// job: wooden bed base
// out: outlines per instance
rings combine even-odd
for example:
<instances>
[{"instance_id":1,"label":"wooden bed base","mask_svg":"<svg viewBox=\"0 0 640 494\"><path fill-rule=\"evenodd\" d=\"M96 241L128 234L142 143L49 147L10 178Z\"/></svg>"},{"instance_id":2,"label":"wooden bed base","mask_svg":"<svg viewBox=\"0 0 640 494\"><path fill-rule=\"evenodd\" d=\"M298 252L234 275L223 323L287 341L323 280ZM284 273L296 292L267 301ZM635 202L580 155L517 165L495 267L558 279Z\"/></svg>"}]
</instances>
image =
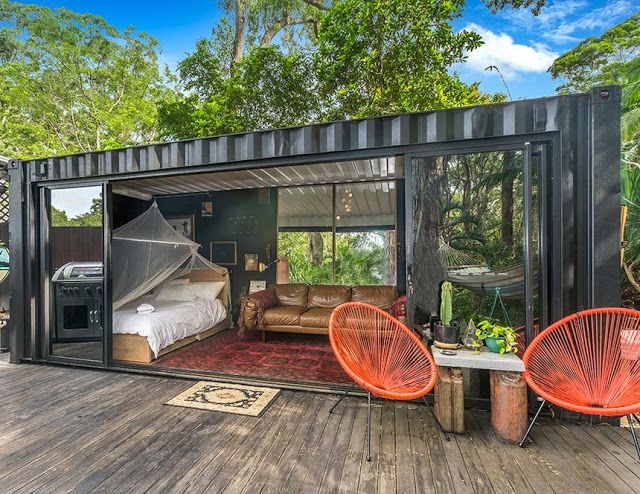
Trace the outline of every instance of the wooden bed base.
<instances>
[{"instance_id":1,"label":"wooden bed base","mask_svg":"<svg viewBox=\"0 0 640 494\"><path fill-rule=\"evenodd\" d=\"M116 362L139 364L150 364L155 358L146 337L135 334L112 334L113 343L112 358ZM165 355L194 342L203 340L224 330L231 326L231 316L228 312L227 318L205 331L179 340L173 344L160 350L158 357ZM221 275L211 270L197 270L184 277L194 282L220 281L228 282L218 296L227 310L229 312L229 293L228 274Z\"/></svg>"},{"instance_id":2,"label":"wooden bed base","mask_svg":"<svg viewBox=\"0 0 640 494\"><path fill-rule=\"evenodd\" d=\"M150 364L155 358L153 352L150 348L146 337L134 334L113 334L113 348L112 357L114 361L127 363L146 364ZM230 315L224 320L206 331L182 339L177 341L171 345L160 350L158 357L163 356L185 346L195 342L203 340L220 332L230 327Z\"/></svg>"}]
</instances>

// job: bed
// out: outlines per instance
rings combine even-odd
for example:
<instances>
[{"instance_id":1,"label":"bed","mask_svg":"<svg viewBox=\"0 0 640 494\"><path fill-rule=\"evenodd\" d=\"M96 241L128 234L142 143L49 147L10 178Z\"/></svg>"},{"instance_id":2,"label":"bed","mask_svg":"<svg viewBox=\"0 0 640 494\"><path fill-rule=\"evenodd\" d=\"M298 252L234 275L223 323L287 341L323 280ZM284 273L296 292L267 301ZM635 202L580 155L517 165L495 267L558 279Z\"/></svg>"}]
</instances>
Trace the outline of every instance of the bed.
<instances>
[{"instance_id":1,"label":"bed","mask_svg":"<svg viewBox=\"0 0 640 494\"><path fill-rule=\"evenodd\" d=\"M224 281L226 283L215 300L205 300L200 298L188 301L158 300L152 295L143 296L113 312L113 360L118 362L140 364L150 364L153 360L194 342L206 339L230 327L228 274L222 275L210 270L197 270L182 278L194 282ZM153 313L141 315L136 312L136 308L143 303L150 303L156 308Z\"/></svg>"}]
</instances>

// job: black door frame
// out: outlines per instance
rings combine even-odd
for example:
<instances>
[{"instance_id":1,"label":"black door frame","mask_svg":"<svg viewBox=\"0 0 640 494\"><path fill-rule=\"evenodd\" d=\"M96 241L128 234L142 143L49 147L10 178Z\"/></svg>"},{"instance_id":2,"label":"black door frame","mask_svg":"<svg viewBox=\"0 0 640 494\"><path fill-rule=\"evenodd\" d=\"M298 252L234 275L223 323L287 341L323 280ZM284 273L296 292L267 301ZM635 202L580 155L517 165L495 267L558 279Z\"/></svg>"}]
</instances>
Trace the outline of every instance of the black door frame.
<instances>
[{"instance_id":1,"label":"black door frame","mask_svg":"<svg viewBox=\"0 0 640 494\"><path fill-rule=\"evenodd\" d=\"M36 197L37 201L36 231L38 232L37 251L38 280L40 288L37 292L37 312L36 319L38 323L34 341L37 355L47 362L60 363L90 367L107 368L111 366L112 344L111 323L112 325L111 296L111 234L112 216L111 184L106 181L87 181L82 183L66 184L43 184L37 187ZM102 200L102 239L103 285L102 344L102 361L50 354L51 331L55 316L54 303L51 296L50 265L50 211L51 191L75 188L101 186Z\"/></svg>"},{"instance_id":2,"label":"black door frame","mask_svg":"<svg viewBox=\"0 0 640 494\"><path fill-rule=\"evenodd\" d=\"M428 151L416 153L406 153L404 174L405 188L405 257L407 308L407 320L409 327L414 328L413 318L415 310L412 275L414 259L413 248L414 217L413 210L413 174L412 163L415 158L431 158L448 155L509 151L522 151L524 160L523 181L524 223L525 330L527 344L535 337L534 324L533 286L532 217L532 174L533 148L539 155L539 165L536 169L538 193L537 203L538 213L538 304L540 329L547 327L550 322L561 318L562 296L561 266L556 266L562 262L562 228L561 221L552 222L554 231L548 232L548 213L553 212L554 216L562 217L562 195L561 180L552 180L553 176L561 175L560 137L555 133L532 136L515 136L511 139L493 143L485 141L481 144L470 142L457 142L436 146ZM548 248L555 249L552 265L547 254ZM550 287L557 303L549 304Z\"/></svg>"}]
</instances>

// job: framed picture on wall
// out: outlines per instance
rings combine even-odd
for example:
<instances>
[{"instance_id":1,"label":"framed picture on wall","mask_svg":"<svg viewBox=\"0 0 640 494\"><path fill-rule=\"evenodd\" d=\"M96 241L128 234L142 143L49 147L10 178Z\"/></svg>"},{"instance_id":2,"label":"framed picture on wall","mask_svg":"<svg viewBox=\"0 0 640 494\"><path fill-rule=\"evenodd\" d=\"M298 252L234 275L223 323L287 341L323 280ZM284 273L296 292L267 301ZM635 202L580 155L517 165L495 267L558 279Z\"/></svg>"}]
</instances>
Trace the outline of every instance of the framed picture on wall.
<instances>
[{"instance_id":1,"label":"framed picture on wall","mask_svg":"<svg viewBox=\"0 0 640 494\"><path fill-rule=\"evenodd\" d=\"M211 200L206 200L201 202L201 216L204 217L212 217L213 215L214 210L213 201Z\"/></svg>"},{"instance_id":2,"label":"framed picture on wall","mask_svg":"<svg viewBox=\"0 0 640 494\"><path fill-rule=\"evenodd\" d=\"M258 267L259 261L258 254L245 254L245 271L258 271Z\"/></svg>"},{"instance_id":3,"label":"framed picture on wall","mask_svg":"<svg viewBox=\"0 0 640 494\"><path fill-rule=\"evenodd\" d=\"M210 260L214 263L220 265L237 265L237 245L236 241L210 241Z\"/></svg>"},{"instance_id":4,"label":"framed picture on wall","mask_svg":"<svg viewBox=\"0 0 640 494\"><path fill-rule=\"evenodd\" d=\"M253 293L267 289L266 288L267 282L264 280L252 280L251 282L250 280L249 290L249 294Z\"/></svg>"},{"instance_id":5,"label":"framed picture on wall","mask_svg":"<svg viewBox=\"0 0 640 494\"><path fill-rule=\"evenodd\" d=\"M258 203L261 204L270 204L270 189L268 188L262 188L258 190Z\"/></svg>"},{"instance_id":6,"label":"framed picture on wall","mask_svg":"<svg viewBox=\"0 0 640 494\"><path fill-rule=\"evenodd\" d=\"M180 216L169 216L165 217L168 223L178 232L187 238L193 241L194 239L194 215L182 215Z\"/></svg>"}]
</instances>

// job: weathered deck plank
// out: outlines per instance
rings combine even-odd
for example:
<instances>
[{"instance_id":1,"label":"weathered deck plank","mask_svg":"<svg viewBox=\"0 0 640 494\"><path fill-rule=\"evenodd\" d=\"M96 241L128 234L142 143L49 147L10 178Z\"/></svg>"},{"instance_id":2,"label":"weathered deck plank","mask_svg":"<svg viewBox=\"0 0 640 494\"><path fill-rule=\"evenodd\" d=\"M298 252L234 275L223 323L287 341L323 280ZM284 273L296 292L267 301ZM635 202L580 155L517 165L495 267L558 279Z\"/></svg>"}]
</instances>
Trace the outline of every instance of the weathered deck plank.
<instances>
[{"instance_id":1,"label":"weathered deck plank","mask_svg":"<svg viewBox=\"0 0 640 494\"><path fill-rule=\"evenodd\" d=\"M532 431L533 442L525 450L500 442L489 428L488 412L467 411L467 433L445 440L424 403L374 402L371 463L365 460L366 400L348 396L332 415L328 413L337 396L284 391L261 418L255 418L167 406L162 404L191 385L190 381L57 367L29 365L14 366L0 361L0 492L31 492L173 492L180 493L203 492L378 492L383 493L466 492L640 492L640 467L627 432L608 425L577 425L544 420Z\"/></svg>"}]
</instances>

